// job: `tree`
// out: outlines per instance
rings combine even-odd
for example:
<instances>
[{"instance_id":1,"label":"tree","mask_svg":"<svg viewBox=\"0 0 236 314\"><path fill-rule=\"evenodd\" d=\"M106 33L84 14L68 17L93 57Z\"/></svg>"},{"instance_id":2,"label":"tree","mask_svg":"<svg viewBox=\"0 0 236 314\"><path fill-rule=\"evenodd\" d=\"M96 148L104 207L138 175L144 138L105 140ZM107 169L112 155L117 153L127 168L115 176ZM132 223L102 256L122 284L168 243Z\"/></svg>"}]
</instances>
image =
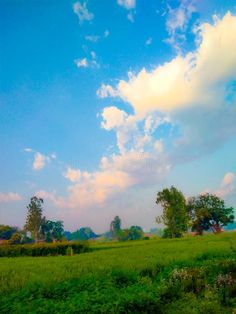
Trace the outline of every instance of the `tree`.
<instances>
[{"instance_id":1,"label":"tree","mask_svg":"<svg viewBox=\"0 0 236 314\"><path fill-rule=\"evenodd\" d=\"M61 221L55 221L47 220L46 217L43 217L41 222L40 229L40 234L44 239L47 242L52 242L59 241L62 239L64 232L63 222Z\"/></svg>"},{"instance_id":2,"label":"tree","mask_svg":"<svg viewBox=\"0 0 236 314\"><path fill-rule=\"evenodd\" d=\"M137 240L143 238L144 234L144 233L141 227L139 226L131 226L129 230L129 239L132 240Z\"/></svg>"},{"instance_id":3,"label":"tree","mask_svg":"<svg viewBox=\"0 0 236 314\"><path fill-rule=\"evenodd\" d=\"M13 234L9 241L10 244L21 244L22 242L22 234L19 232L17 232Z\"/></svg>"},{"instance_id":4,"label":"tree","mask_svg":"<svg viewBox=\"0 0 236 314\"><path fill-rule=\"evenodd\" d=\"M117 237L118 232L121 230L121 218L120 220L119 216L115 216L114 220L111 222L110 227L110 232L112 236L113 237Z\"/></svg>"},{"instance_id":5,"label":"tree","mask_svg":"<svg viewBox=\"0 0 236 314\"><path fill-rule=\"evenodd\" d=\"M7 240L9 240L12 236L17 230L17 228L16 227L12 227L7 225L0 225L0 239Z\"/></svg>"},{"instance_id":6,"label":"tree","mask_svg":"<svg viewBox=\"0 0 236 314\"><path fill-rule=\"evenodd\" d=\"M161 205L163 208L163 212L162 216L157 217L156 220L159 223L163 222L166 226L165 234L169 237L174 238L181 237L183 233L187 231L188 225L188 217L185 198L182 192L178 190L172 186L170 189L166 188L161 191L157 193L156 203Z\"/></svg>"},{"instance_id":7,"label":"tree","mask_svg":"<svg viewBox=\"0 0 236 314\"><path fill-rule=\"evenodd\" d=\"M197 197L193 197L188 200L187 204L187 208L189 215L191 219L191 223L192 231L196 231L197 234L202 235L203 231L211 230L215 233L218 233L222 231L222 227L234 221L234 214L233 216L234 209L231 207L225 207L224 200L215 195L207 193L207 194L198 195Z\"/></svg>"},{"instance_id":8,"label":"tree","mask_svg":"<svg viewBox=\"0 0 236 314\"><path fill-rule=\"evenodd\" d=\"M28 211L25 227L24 227L26 231L30 231L36 243L39 239L40 228L42 221L42 214L43 208L42 210L43 199L42 199L35 196L31 198L30 203L27 207Z\"/></svg>"}]
</instances>

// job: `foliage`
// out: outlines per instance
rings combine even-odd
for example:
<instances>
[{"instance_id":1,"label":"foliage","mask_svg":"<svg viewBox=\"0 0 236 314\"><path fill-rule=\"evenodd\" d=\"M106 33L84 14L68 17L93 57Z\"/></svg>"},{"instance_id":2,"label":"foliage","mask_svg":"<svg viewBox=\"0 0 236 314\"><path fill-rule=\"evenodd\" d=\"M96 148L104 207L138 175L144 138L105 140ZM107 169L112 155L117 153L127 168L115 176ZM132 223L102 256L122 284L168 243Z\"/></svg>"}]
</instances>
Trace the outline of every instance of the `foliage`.
<instances>
[{"instance_id":1,"label":"foliage","mask_svg":"<svg viewBox=\"0 0 236 314\"><path fill-rule=\"evenodd\" d=\"M64 234L63 234L68 241L75 240L85 240L94 239L98 237L98 235L94 233L92 229L89 227L83 227L78 230L74 232L65 231Z\"/></svg>"},{"instance_id":2,"label":"foliage","mask_svg":"<svg viewBox=\"0 0 236 314\"><path fill-rule=\"evenodd\" d=\"M43 239L45 239L46 242L53 242L62 240L63 234L64 233L63 222L61 221L55 221L47 220L44 216L43 218L40 227L40 235L42 235Z\"/></svg>"},{"instance_id":3,"label":"foliage","mask_svg":"<svg viewBox=\"0 0 236 314\"><path fill-rule=\"evenodd\" d=\"M169 240L135 241L111 243L91 246L92 252L73 256L64 256L37 258L38 257L2 258L0 265L0 313L142 313L179 314L185 313L192 314L203 313L226 314L233 313L236 305L236 270L235 253L229 248L229 241L236 242L236 233L223 233L218 236L210 235ZM66 254L70 255L70 249Z\"/></svg>"},{"instance_id":4,"label":"foliage","mask_svg":"<svg viewBox=\"0 0 236 314\"><path fill-rule=\"evenodd\" d=\"M114 220L111 222L110 227L110 232L113 238L117 237L118 234L121 230L121 218L120 220L119 216L115 216Z\"/></svg>"},{"instance_id":5,"label":"foliage","mask_svg":"<svg viewBox=\"0 0 236 314\"><path fill-rule=\"evenodd\" d=\"M68 249L74 253L75 254L88 251L88 246L86 242L63 242L59 243L43 243L19 245L4 245L0 246L0 257L8 257L31 256L48 256L63 255L67 255L68 253Z\"/></svg>"},{"instance_id":6,"label":"foliage","mask_svg":"<svg viewBox=\"0 0 236 314\"><path fill-rule=\"evenodd\" d=\"M13 234L9 241L10 244L18 244L22 243L22 234L19 232L17 232Z\"/></svg>"},{"instance_id":7,"label":"foliage","mask_svg":"<svg viewBox=\"0 0 236 314\"><path fill-rule=\"evenodd\" d=\"M188 200L187 208L191 219L191 224L192 230L197 232L197 234L202 234L204 230L212 230L215 234L221 231L223 226L225 226L230 223L234 222L234 214L233 216L234 209L231 207L225 207L224 200L214 195L207 193L208 194L203 194L196 197L193 197Z\"/></svg>"},{"instance_id":8,"label":"foliage","mask_svg":"<svg viewBox=\"0 0 236 314\"><path fill-rule=\"evenodd\" d=\"M32 234L36 243L39 239L40 232L40 228L42 221L42 209L43 199L42 199L35 196L31 198L30 203L27 207L28 211L25 227L24 227L26 231L30 231Z\"/></svg>"},{"instance_id":9,"label":"foliage","mask_svg":"<svg viewBox=\"0 0 236 314\"><path fill-rule=\"evenodd\" d=\"M156 203L161 205L163 208L163 212L162 216L156 218L158 223L162 222L166 225L168 232L169 237L173 238L182 237L183 233L187 231L188 223L188 217L186 207L186 203L185 198L181 191L177 190L173 185L170 189L166 188L161 191L157 193Z\"/></svg>"},{"instance_id":10,"label":"foliage","mask_svg":"<svg viewBox=\"0 0 236 314\"><path fill-rule=\"evenodd\" d=\"M7 225L0 225L0 239L7 240L9 240L12 236L17 230L17 228L16 227L12 227Z\"/></svg>"},{"instance_id":11,"label":"foliage","mask_svg":"<svg viewBox=\"0 0 236 314\"><path fill-rule=\"evenodd\" d=\"M117 236L119 241L136 240L142 239L144 235L144 233L141 227L139 226L132 226L128 229L126 229L120 230L117 234Z\"/></svg>"}]
</instances>

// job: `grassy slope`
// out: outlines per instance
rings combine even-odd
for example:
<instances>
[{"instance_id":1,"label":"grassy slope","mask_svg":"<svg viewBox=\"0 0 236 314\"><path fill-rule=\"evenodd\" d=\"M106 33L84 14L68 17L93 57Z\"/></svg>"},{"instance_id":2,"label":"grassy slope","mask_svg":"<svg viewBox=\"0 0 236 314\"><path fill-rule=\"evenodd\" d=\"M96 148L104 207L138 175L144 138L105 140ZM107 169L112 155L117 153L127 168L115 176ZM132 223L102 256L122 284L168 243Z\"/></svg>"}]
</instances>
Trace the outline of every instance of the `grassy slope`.
<instances>
[{"instance_id":1,"label":"grassy slope","mask_svg":"<svg viewBox=\"0 0 236 314\"><path fill-rule=\"evenodd\" d=\"M235 291L221 291L216 289L216 281L219 274L236 273L235 257L236 247L236 233L225 233L218 236L211 235L207 236L172 240L156 240L92 245L93 252L72 256L4 258L0 258L0 312L7 313L11 312L26 313L77 313L123 313L129 312L154 313L181 313L200 313L231 313L236 301L231 295ZM173 271L177 268L187 269L187 275L173 279ZM205 269L203 275L198 271L203 267ZM188 282L188 278L195 282L194 284ZM226 293L226 297L221 295Z\"/></svg>"}]
</instances>

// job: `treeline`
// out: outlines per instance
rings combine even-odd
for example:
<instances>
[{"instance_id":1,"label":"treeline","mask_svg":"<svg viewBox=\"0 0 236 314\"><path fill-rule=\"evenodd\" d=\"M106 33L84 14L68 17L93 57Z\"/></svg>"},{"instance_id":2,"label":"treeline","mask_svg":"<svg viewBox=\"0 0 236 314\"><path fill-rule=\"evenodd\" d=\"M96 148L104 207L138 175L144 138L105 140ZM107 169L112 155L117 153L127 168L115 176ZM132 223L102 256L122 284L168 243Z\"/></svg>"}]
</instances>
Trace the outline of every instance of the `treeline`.
<instances>
[{"instance_id":1,"label":"treeline","mask_svg":"<svg viewBox=\"0 0 236 314\"><path fill-rule=\"evenodd\" d=\"M154 232L165 238L174 238L181 237L188 232L193 232L197 235L202 235L204 231L210 231L214 233L220 233L225 226L234 222L234 211L233 207L226 207L224 200L215 195L207 193L192 197L186 198L181 191L172 186L171 188L166 188L157 193L156 203L162 207L162 214L156 218L156 222L165 226L163 230L159 229ZM62 221L56 221L48 220L43 214L43 199L33 196L27 208L28 211L23 231L18 228L4 225L0 225L0 243L13 244L22 244L44 242L48 243L53 242L57 242L83 240L95 239L124 241L131 240L146 239L143 229L139 226L131 226L130 228L122 229L120 216L116 216L111 222L109 231L101 235L95 234L90 227L83 227L74 232L64 231L64 226Z\"/></svg>"}]
</instances>

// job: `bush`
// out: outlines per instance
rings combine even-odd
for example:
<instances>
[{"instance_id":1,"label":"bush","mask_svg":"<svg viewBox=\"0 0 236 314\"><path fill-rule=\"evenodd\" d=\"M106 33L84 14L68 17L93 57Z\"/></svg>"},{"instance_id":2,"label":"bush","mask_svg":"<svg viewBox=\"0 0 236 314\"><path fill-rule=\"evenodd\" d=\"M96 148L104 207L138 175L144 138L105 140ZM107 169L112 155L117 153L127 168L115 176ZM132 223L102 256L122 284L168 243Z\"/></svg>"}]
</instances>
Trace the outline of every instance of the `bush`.
<instances>
[{"instance_id":1,"label":"bush","mask_svg":"<svg viewBox=\"0 0 236 314\"><path fill-rule=\"evenodd\" d=\"M0 257L6 257L29 256L49 256L64 255L68 255L68 251L73 252L73 254L77 254L88 251L88 244L85 242L63 242L61 243L40 243L36 244L14 245L4 245L0 246Z\"/></svg>"}]
</instances>

